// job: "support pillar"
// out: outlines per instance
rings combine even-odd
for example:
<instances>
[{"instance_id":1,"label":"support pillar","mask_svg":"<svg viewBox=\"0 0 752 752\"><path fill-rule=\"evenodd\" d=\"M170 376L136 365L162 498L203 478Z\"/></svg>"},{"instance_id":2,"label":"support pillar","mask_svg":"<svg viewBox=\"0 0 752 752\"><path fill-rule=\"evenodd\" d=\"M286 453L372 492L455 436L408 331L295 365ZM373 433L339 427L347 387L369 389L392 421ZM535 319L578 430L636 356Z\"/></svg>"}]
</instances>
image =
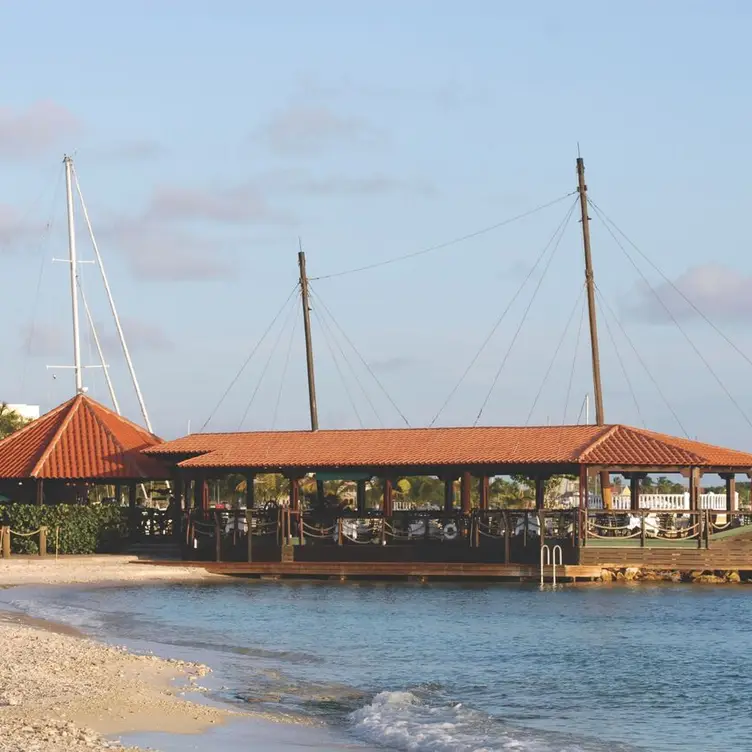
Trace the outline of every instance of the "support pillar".
<instances>
[{"instance_id":1,"label":"support pillar","mask_svg":"<svg viewBox=\"0 0 752 752\"><path fill-rule=\"evenodd\" d=\"M545 483L546 479L538 476L535 480L535 508L539 511L544 509L545 491Z\"/></svg>"},{"instance_id":2,"label":"support pillar","mask_svg":"<svg viewBox=\"0 0 752 752\"><path fill-rule=\"evenodd\" d=\"M632 511L638 511L640 508L640 482L643 476L642 474L634 473L630 477L630 507Z\"/></svg>"},{"instance_id":3,"label":"support pillar","mask_svg":"<svg viewBox=\"0 0 752 752\"><path fill-rule=\"evenodd\" d=\"M461 499L461 508L463 515L469 515L471 512L471 483L472 477L470 471L464 471L461 476L461 491L460 495Z\"/></svg>"},{"instance_id":4,"label":"support pillar","mask_svg":"<svg viewBox=\"0 0 752 752\"><path fill-rule=\"evenodd\" d=\"M383 500L382 511L384 519L393 515L393 488L394 482L392 477L385 477L383 483Z\"/></svg>"},{"instance_id":5,"label":"support pillar","mask_svg":"<svg viewBox=\"0 0 752 752\"><path fill-rule=\"evenodd\" d=\"M36 503L38 506L42 506L44 502L44 480L40 478L36 480Z\"/></svg>"},{"instance_id":6,"label":"support pillar","mask_svg":"<svg viewBox=\"0 0 752 752\"><path fill-rule=\"evenodd\" d=\"M690 468L689 483L689 505L691 511L699 511L699 490L700 474L698 468Z\"/></svg>"},{"instance_id":7,"label":"support pillar","mask_svg":"<svg viewBox=\"0 0 752 752\"><path fill-rule=\"evenodd\" d=\"M128 507L129 511L128 515L129 523L129 536L132 540L137 536L138 532L137 508L136 504L137 500L136 494L137 490L137 486L135 482L130 482L128 485Z\"/></svg>"},{"instance_id":8,"label":"support pillar","mask_svg":"<svg viewBox=\"0 0 752 752\"><path fill-rule=\"evenodd\" d=\"M357 511L359 515L364 515L366 512L366 479L361 479L356 482L356 491Z\"/></svg>"},{"instance_id":9,"label":"support pillar","mask_svg":"<svg viewBox=\"0 0 752 752\"><path fill-rule=\"evenodd\" d=\"M201 508L204 512L208 512L210 508L210 500L209 487L208 480L205 474L202 473L200 479Z\"/></svg>"},{"instance_id":10,"label":"support pillar","mask_svg":"<svg viewBox=\"0 0 752 752\"><path fill-rule=\"evenodd\" d=\"M487 475L483 475L479 480L479 509L483 510L487 510L489 506L489 479Z\"/></svg>"},{"instance_id":11,"label":"support pillar","mask_svg":"<svg viewBox=\"0 0 752 752\"><path fill-rule=\"evenodd\" d=\"M289 495L289 504L290 510L295 512L299 511L300 505L300 492L299 477L289 477L290 490Z\"/></svg>"},{"instance_id":12,"label":"support pillar","mask_svg":"<svg viewBox=\"0 0 752 752\"><path fill-rule=\"evenodd\" d=\"M454 482L455 478L450 476L445 476L444 481L445 486L444 489L444 513L452 513L454 506Z\"/></svg>"},{"instance_id":13,"label":"support pillar","mask_svg":"<svg viewBox=\"0 0 752 752\"><path fill-rule=\"evenodd\" d=\"M726 490L726 511L730 512L739 510L736 500L736 481L735 474L730 473L728 474L722 474L721 477L725 480Z\"/></svg>"},{"instance_id":14,"label":"support pillar","mask_svg":"<svg viewBox=\"0 0 752 752\"><path fill-rule=\"evenodd\" d=\"M250 510L255 507L255 488L254 484L255 478L255 473L247 473L245 477L246 481L246 492L245 497L246 505L246 509Z\"/></svg>"}]
</instances>

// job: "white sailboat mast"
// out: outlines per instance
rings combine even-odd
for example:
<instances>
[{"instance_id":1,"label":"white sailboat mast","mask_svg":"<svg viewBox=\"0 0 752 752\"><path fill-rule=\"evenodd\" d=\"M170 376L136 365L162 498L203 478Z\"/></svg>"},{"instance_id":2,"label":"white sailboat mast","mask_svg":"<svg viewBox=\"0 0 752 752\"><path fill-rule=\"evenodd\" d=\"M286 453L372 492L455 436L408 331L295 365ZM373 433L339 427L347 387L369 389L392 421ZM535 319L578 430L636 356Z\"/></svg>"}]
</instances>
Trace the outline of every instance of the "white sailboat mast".
<instances>
[{"instance_id":1,"label":"white sailboat mast","mask_svg":"<svg viewBox=\"0 0 752 752\"><path fill-rule=\"evenodd\" d=\"M73 348L76 395L84 393L82 373L80 345L80 333L78 299L78 262L77 258L72 187L72 160L67 154L64 158L66 187L70 274L73 329Z\"/></svg>"}]
</instances>

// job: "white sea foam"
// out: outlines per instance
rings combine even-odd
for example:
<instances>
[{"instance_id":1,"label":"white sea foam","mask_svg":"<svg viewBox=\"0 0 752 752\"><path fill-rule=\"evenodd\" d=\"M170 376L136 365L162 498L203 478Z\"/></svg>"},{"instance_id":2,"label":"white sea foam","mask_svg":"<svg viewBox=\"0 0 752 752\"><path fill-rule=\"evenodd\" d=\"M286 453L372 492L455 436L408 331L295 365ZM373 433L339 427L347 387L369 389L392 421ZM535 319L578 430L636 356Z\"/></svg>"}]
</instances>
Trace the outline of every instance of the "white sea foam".
<instances>
[{"instance_id":1,"label":"white sea foam","mask_svg":"<svg viewBox=\"0 0 752 752\"><path fill-rule=\"evenodd\" d=\"M350 718L352 733L363 740L393 749L410 752L581 752L607 748L572 739L563 735L527 729L513 728L485 714L458 704L432 705L411 692L382 692L375 696L370 704L351 713Z\"/></svg>"}]
</instances>

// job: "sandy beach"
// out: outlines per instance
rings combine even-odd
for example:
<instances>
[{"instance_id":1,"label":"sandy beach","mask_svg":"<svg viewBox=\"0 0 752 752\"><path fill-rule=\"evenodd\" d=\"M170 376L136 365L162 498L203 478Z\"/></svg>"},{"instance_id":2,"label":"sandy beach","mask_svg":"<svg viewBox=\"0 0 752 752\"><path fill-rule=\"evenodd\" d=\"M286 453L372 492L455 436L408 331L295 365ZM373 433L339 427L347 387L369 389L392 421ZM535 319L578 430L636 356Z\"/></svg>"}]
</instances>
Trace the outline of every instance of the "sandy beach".
<instances>
[{"instance_id":1,"label":"sandy beach","mask_svg":"<svg viewBox=\"0 0 752 752\"><path fill-rule=\"evenodd\" d=\"M123 749L122 745L105 737L129 732L148 731L188 734L200 732L224 721L232 712L189 701L179 695L192 689L209 670L203 665L132 654L121 648L103 645L78 634L72 629L7 612L0 620L0 748L3 752L78 752L82 750ZM160 582L201 580L212 576L199 569L138 566L128 557L69 557L58 559L18 558L0 562L0 585Z\"/></svg>"}]
</instances>

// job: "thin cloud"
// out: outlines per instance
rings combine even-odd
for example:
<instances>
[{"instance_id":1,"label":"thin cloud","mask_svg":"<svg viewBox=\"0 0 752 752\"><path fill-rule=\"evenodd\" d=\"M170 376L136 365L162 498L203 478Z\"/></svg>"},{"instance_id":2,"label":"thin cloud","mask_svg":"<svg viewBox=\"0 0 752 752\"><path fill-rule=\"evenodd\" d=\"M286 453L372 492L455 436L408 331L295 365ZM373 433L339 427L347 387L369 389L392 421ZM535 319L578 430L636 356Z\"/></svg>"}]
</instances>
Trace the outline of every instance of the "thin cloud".
<instances>
[{"instance_id":1,"label":"thin cloud","mask_svg":"<svg viewBox=\"0 0 752 752\"><path fill-rule=\"evenodd\" d=\"M136 351L165 351L174 349L174 343L158 325L154 323L132 318L124 318L121 322L129 349ZM109 331L105 334L99 336L104 352L111 354L121 348L119 337L115 331ZM99 324L96 331L100 331Z\"/></svg>"},{"instance_id":2,"label":"thin cloud","mask_svg":"<svg viewBox=\"0 0 752 752\"><path fill-rule=\"evenodd\" d=\"M651 289L643 282L633 288L623 306L631 317L653 324L664 324L672 321L672 317L680 321L701 318L698 310L714 321L748 321L752 319L752 276L739 273L722 265L709 264L690 268L671 283L665 282ZM694 303L694 308L686 299Z\"/></svg>"},{"instance_id":3,"label":"thin cloud","mask_svg":"<svg viewBox=\"0 0 752 752\"><path fill-rule=\"evenodd\" d=\"M146 219L154 221L175 221L206 220L231 224L258 223L285 224L291 221L290 216L270 206L263 194L255 186L245 185L220 189L212 191L172 186L163 186L156 190L145 212Z\"/></svg>"},{"instance_id":4,"label":"thin cloud","mask_svg":"<svg viewBox=\"0 0 752 752\"><path fill-rule=\"evenodd\" d=\"M28 324L19 329L19 352L37 357L56 357L66 354L72 346L71 341L71 336L61 325L49 322L37 322L33 324Z\"/></svg>"},{"instance_id":5,"label":"thin cloud","mask_svg":"<svg viewBox=\"0 0 752 752\"><path fill-rule=\"evenodd\" d=\"M432 196L436 194L436 188L425 181L406 179L380 174L368 176L355 176L333 175L318 177L299 171L284 171L267 176L264 182L270 187L312 196L383 196L401 194Z\"/></svg>"},{"instance_id":6,"label":"thin cloud","mask_svg":"<svg viewBox=\"0 0 752 752\"><path fill-rule=\"evenodd\" d=\"M101 158L108 159L128 161L152 161L160 159L167 155L170 152L166 145L155 140L147 139L135 139L137 140L119 142L102 148L97 150L97 153Z\"/></svg>"},{"instance_id":7,"label":"thin cloud","mask_svg":"<svg viewBox=\"0 0 752 752\"><path fill-rule=\"evenodd\" d=\"M282 155L303 156L315 154L337 147L359 145L372 145L383 140L382 135L362 120L340 115L325 105L302 105L290 107L278 113L262 128L260 135L276 153Z\"/></svg>"},{"instance_id":8,"label":"thin cloud","mask_svg":"<svg viewBox=\"0 0 752 752\"><path fill-rule=\"evenodd\" d=\"M0 158L22 160L38 156L59 145L82 131L82 124L68 109L51 101L45 100L33 103L25 109L18 110L8 107L0 107Z\"/></svg>"},{"instance_id":9,"label":"thin cloud","mask_svg":"<svg viewBox=\"0 0 752 752\"><path fill-rule=\"evenodd\" d=\"M0 253L7 252L16 244L29 238L33 233L36 228L32 225L24 220L13 207L5 204L0 204Z\"/></svg>"}]
</instances>

